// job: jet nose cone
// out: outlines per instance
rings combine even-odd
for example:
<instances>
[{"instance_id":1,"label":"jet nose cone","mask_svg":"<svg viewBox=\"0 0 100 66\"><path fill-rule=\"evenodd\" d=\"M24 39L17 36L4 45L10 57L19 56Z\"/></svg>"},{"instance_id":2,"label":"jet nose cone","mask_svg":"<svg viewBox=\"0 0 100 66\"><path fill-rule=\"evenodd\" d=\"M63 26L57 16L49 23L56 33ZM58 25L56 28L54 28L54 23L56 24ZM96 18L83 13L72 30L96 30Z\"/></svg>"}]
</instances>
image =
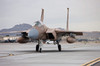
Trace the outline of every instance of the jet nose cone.
<instances>
[{"instance_id":1,"label":"jet nose cone","mask_svg":"<svg viewBox=\"0 0 100 66\"><path fill-rule=\"evenodd\" d=\"M33 28L31 29L30 30L28 34L28 37L32 39L37 39L39 35L39 33L37 29Z\"/></svg>"}]
</instances>

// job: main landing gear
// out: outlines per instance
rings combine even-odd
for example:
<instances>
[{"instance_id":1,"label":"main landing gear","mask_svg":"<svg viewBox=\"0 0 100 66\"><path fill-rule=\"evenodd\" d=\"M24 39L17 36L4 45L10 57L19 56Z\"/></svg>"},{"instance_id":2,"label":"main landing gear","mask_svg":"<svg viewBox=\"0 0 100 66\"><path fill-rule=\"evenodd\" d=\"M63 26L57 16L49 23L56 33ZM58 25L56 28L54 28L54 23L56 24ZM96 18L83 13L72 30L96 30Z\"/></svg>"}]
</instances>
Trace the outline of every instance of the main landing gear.
<instances>
[{"instance_id":1,"label":"main landing gear","mask_svg":"<svg viewBox=\"0 0 100 66\"><path fill-rule=\"evenodd\" d=\"M58 40L56 41L58 46L58 50L61 51L61 45L60 45Z\"/></svg>"},{"instance_id":2,"label":"main landing gear","mask_svg":"<svg viewBox=\"0 0 100 66\"><path fill-rule=\"evenodd\" d=\"M38 50L41 54L42 48L42 46L43 44L41 40L39 40L37 45L36 46L36 52L38 52ZM59 51L61 51L61 44L60 46L59 41L55 41L57 42L58 50Z\"/></svg>"},{"instance_id":3,"label":"main landing gear","mask_svg":"<svg viewBox=\"0 0 100 66\"><path fill-rule=\"evenodd\" d=\"M38 53L39 49L39 45L36 45L36 50Z\"/></svg>"}]
</instances>

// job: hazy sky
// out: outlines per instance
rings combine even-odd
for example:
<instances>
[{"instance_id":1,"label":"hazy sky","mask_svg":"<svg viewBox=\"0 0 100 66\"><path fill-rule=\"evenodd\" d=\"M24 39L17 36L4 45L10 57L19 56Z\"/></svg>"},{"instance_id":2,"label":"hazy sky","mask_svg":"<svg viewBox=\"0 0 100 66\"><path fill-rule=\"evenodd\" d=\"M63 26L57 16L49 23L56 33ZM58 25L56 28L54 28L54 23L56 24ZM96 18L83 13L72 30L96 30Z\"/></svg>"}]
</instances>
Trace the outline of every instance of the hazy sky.
<instances>
[{"instance_id":1,"label":"hazy sky","mask_svg":"<svg viewBox=\"0 0 100 66\"><path fill-rule=\"evenodd\" d=\"M55 27L53 28L59 27L66 28L66 22L67 8L71 9L70 10L70 18L69 20L70 24L69 26L70 30L81 31L100 31L100 0L0 0L0 29L6 28L10 28L17 24L27 23L32 25L34 21L39 20L40 20L41 10L43 7L45 11L45 13L44 22L47 26L52 28Z\"/></svg>"}]
</instances>

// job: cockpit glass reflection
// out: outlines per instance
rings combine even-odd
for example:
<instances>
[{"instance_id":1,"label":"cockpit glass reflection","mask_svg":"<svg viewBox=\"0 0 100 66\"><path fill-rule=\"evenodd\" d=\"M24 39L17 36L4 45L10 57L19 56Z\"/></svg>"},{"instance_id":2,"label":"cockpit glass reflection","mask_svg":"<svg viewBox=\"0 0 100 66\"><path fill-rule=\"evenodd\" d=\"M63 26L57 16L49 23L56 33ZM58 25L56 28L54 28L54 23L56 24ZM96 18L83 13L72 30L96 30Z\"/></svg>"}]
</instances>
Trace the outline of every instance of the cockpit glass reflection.
<instances>
[{"instance_id":1,"label":"cockpit glass reflection","mask_svg":"<svg viewBox=\"0 0 100 66\"><path fill-rule=\"evenodd\" d=\"M33 25L36 26L41 26L43 24L39 21L36 21L36 23L35 21Z\"/></svg>"}]
</instances>

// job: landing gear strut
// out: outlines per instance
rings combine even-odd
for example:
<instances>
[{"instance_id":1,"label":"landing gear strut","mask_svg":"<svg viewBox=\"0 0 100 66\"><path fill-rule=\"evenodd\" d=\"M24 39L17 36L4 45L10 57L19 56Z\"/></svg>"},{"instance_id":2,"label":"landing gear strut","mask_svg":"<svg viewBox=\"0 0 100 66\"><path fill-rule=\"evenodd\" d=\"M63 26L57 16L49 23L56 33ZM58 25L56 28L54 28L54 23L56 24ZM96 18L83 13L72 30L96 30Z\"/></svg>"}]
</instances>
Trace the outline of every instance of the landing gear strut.
<instances>
[{"instance_id":1,"label":"landing gear strut","mask_svg":"<svg viewBox=\"0 0 100 66\"><path fill-rule=\"evenodd\" d=\"M61 51L61 45L58 45L58 50Z\"/></svg>"},{"instance_id":2,"label":"landing gear strut","mask_svg":"<svg viewBox=\"0 0 100 66\"><path fill-rule=\"evenodd\" d=\"M58 50L61 51L61 45L60 45L58 40L56 41L58 46Z\"/></svg>"},{"instance_id":3,"label":"landing gear strut","mask_svg":"<svg viewBox=\"0 0 100 66\"><path fill-rule=\"evenodd\" d=\"M36 45L36 52L39 52L37 51L41 52L42 50L42 41L39 40L38 43L38 45Z\"/></svg>"},{"instance_id":4,"label":"landing gear strut","mask_svg":"<svg viewBox=\"0 0 100 66\"><path fill-rule=\"evenodd\" d=\"M40 48L39 52L41 53L42 52L42 48Z\"/></svg>"},{"instance_id":5,"label":"landing gear strut","mask_svg":"<svg viewBox=\"0 0 100 66\"><path fill-rule=\"evenodd\" d=\"M39 45L36 45L36 50L38 53L39 49Z\"/></svg>"}]
</instances>

